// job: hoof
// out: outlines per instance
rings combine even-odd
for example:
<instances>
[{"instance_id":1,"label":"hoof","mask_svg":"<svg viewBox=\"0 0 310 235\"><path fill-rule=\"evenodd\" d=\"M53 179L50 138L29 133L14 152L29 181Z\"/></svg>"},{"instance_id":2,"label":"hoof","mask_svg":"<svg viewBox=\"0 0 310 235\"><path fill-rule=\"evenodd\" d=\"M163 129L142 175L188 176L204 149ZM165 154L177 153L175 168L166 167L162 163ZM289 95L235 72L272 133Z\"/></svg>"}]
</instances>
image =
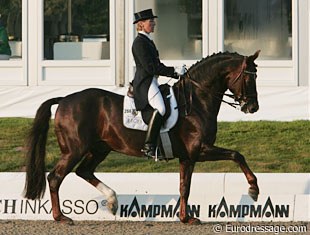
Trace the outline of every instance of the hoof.
<instances>
[{"instance_id":1,"label":"hoof","mask_svg":"<svg viewBox=\"0 0 310 235\"><path fill-rule=\"evenodd\" d=\"M248 193L249 196L255 201L257 201L258 197L258 193L259 194L257 190L252 188L249 188Z\"/></svg>"},{"instance_id":2,"label":"hoof","mask_svg":"<svg viewBox=\"0 0 310 235\"><path fill-rule=\"evenodd\" d=\"M61 216L57 218L55 218L55 220L58 224L59 223L66 225L74 225L74 223L72 219L68 217L61 215L63 216Z\"/></svg>"},{"instance_id":3,"label":"hoof","mask_svg":"<svg viewBox=\"0 0 310 235\"><path fill-rule=\"evenodd\" d=\"M118 208L118 201L116 197L113 197L112 199L108 201L107 206L107 207L112 214L115 215L116 215Z\"/></svg>"},{"instance_id":4,"label":"hoof","mask_svg":"<svg viewBox=\"0 0 310 235\"><path fill-rule=\"evenodd\" d=\"M189 217L180 221L182 222L182 223L190 225L201 225L201 221L198 219L193 217Z\"/></svg>"},{"instance_id":5,"label":"hoof","mask_svg":"<svg viewBox=\"0 0 310 235\"><path fill-rule=\"evenodd\" d=\"M199 219L195 218L189 218L188 223L190 225L201 225L201 221Z\"/></svg>"}]
</instances>

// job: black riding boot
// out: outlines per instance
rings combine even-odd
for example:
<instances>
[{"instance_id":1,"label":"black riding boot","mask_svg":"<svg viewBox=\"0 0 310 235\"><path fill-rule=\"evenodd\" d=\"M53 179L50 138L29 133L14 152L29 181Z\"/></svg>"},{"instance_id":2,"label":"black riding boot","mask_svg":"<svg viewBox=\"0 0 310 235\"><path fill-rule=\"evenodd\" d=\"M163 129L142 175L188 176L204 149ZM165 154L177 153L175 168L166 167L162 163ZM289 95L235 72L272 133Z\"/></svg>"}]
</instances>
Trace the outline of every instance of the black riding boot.
<instances>
[{"instance_id":1,"label":"black riding boot","mask_svg":"<svg viewBox=\"0 0 310 235\"><path fill-rule=\"evenodd\" d=\"M145 156L150 157L155 157L155 153L157 144L157 142L162 124L163 124L163 116L157 111L159 110L154 110L154 111L151 118L149 123L145 141L144 148L140 151L144 152Z\"/></svg>"}]
</instances>

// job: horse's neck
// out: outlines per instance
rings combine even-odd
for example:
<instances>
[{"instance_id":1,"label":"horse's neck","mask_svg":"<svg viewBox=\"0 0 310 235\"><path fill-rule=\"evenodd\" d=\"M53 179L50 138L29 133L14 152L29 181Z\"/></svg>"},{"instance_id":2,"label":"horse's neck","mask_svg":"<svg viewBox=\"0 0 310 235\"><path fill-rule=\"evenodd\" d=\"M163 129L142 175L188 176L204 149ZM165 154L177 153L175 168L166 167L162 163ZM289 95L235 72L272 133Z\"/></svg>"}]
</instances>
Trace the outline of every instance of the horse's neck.
<instances>
[{"instance_id":1,"label":"horse's neck","mask_svg":"<svg viewBox=\"0 0 310 235\"><path fill-rule=\"evenodd\" d=\"M178 100L180 106L187 105L189 110L201 114L198 116L203 116L204 118L208 118L216 120L218 114L225 89L221 85L221 83L217 82L211 82L209 86L203 86L201 80L196 80L194 77L191 82L190 78L183 78L188 80L182 81L181 80L175 84L174 89L175 93L178 94L178 97L184 98L187 100Z\"/></svg>"},{"instance_id":2,"label":"horse's neck","mask_svg":"<svg viewBox=\"0 0 310 235\"><path fill-rule=\"evenodd\" d=\"M224 92L220 88L215 85L213 86L207 88L209 89L201 90L197 89L193 95L195 95L197 100L194 104L199 103L202 108L203 106L203 110L207 118L209 117L213 119L217 117L221 104L223 97ZM203 92L203 96L201 96L202 91Z\"/></svg>"}]
</instances>

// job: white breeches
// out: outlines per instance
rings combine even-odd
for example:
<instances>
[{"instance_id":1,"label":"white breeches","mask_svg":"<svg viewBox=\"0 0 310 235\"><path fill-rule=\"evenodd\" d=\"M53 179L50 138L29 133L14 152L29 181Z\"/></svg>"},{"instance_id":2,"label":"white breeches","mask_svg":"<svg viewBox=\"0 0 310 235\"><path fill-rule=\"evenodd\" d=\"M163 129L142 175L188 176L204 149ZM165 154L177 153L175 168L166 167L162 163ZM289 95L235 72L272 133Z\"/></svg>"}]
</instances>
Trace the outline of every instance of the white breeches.
<instances>
[{"instance_id":1,"label":"white breeches","mask_svg":"<svg viewBox=\"0 0 310 235\"><path fill-rule=\"evenodd\" d=\"M157 79L158 78L153 78L153 79L148 91L148 100L151 107L158 110L159 114L160 113L163 117L166 111L164 101L159 89L159 85Z\"/></svg>"}]
</instances>

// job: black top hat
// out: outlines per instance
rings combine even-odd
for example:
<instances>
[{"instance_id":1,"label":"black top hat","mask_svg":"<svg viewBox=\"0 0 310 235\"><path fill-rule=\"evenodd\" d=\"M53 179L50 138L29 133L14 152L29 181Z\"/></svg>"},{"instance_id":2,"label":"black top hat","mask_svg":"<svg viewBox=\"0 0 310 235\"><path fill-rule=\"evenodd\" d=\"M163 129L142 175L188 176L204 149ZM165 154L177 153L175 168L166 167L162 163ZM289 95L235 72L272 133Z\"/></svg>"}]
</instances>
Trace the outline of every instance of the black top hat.
<instances>
[{"instance_id":1,"label":"black top hat","mask_svg":"<svg viewBox=\"0 0 310 235\"><path fill-rule=\"evenodd\" d=\"M132 23L135 24L140 21L143 20L151 19L155 18L159 18L158 17L153 15L152 9L147 9L136 13L134 13L135 21Z\"/></svg>"}]
</instances>

